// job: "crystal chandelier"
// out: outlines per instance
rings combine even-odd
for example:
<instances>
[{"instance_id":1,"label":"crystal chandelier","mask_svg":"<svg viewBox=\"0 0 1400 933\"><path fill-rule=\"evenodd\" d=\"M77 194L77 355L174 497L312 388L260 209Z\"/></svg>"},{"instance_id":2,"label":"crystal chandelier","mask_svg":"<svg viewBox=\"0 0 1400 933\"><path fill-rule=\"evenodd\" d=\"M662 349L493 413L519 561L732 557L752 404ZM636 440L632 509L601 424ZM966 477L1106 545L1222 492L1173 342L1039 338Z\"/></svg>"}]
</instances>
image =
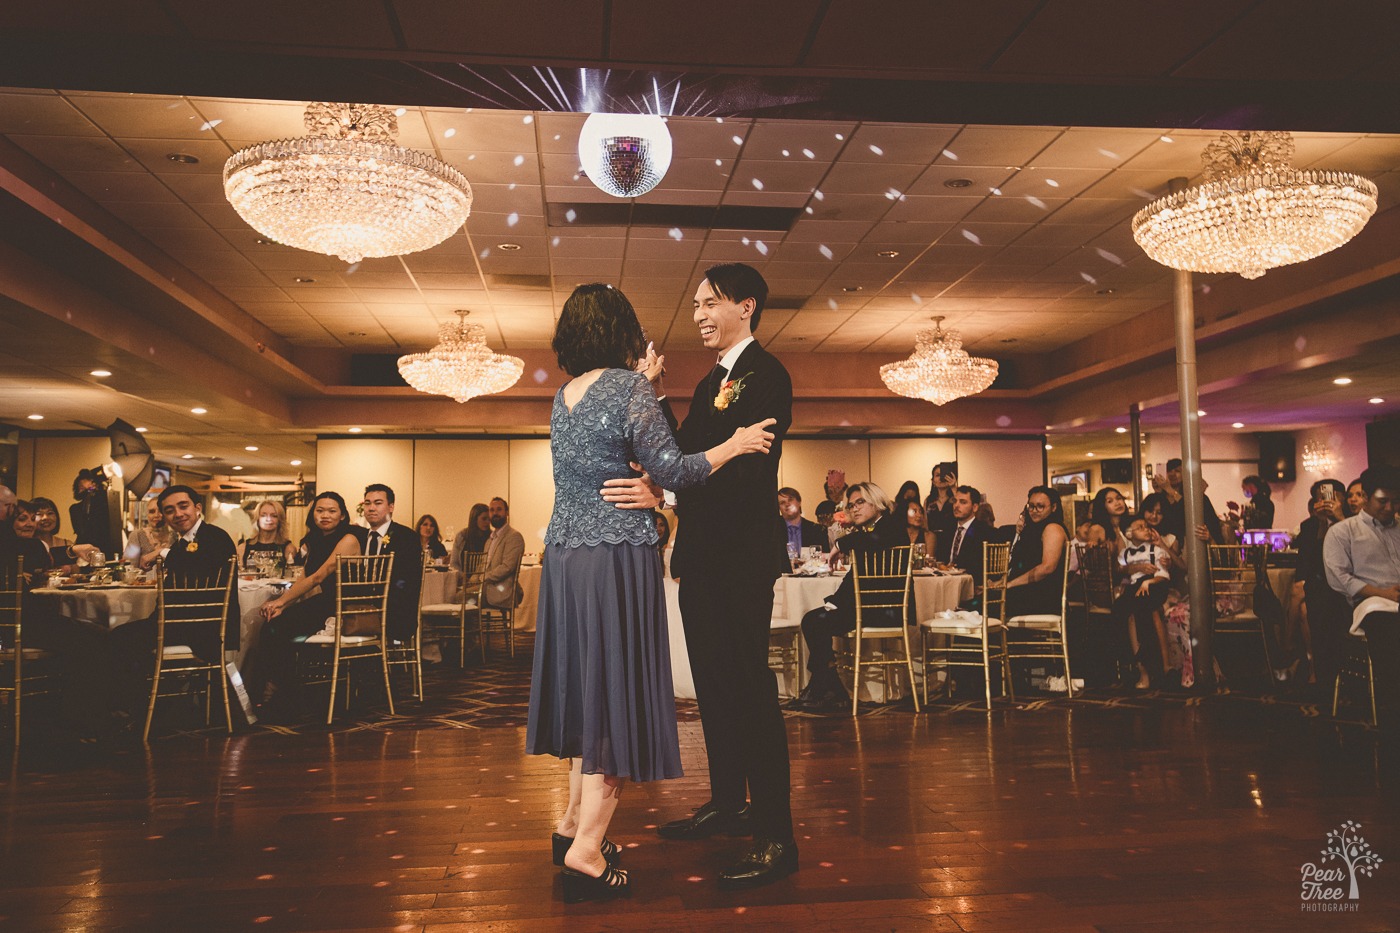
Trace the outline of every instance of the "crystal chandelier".
<instances>
[{"instance_id":1,"label":"crystal chandelier","mask_svg":"<svg viewBox=\"0 0 1400 933\"><path fill-rule=\"evenodd\" d=\"M226 162L223 175L226 197L243 219L258 232L276 242L357 262L366 257L387 257L424 250L436 245L461 228L470 212L473 192L463 174L429 155L396 145L397 118L391 109L372 104L311 102L304 115L308 137L264 142L238 151Z\"/></svg>"},{"instance_id":2,"label":"crystal chandelier","mask_svg":"<svg viewBox=\"0 0 1400 933\"><path fill-rule=\"evenodd\" d=\"M1331 473L1334 467L1333 455L1328 445L1320 441L1310 440L1305 443L1303 451L1303 463L1305 471L1312 473L1323 474Z\"/></svg>"},{"instance_id":3,"label":"crystal chandelier","mask_svg":"<svg viewBox=\"0 0 1400 933\"><path fill-rule=\"evenodd\" d=\"M671 136L664 120L659 116L648 114L593 113L586 120L579 136L578 151L580 163L589 179L601 190L614 197L631 198L646 194L661 182L671 162L673 149Z\"/></svg>"},{"instance_id":4,"label":"crystal chandelier","mask_svg":"<svg viewBox=\"0 0 1400 933\"><path fill-rule=\"evenodd\" d=\"M891 392L908 397L923 399L940 406L957 398L978 394L988 388L998 375L998 363L992 359L970 357L962 348L961 338L955 331L943 332L940 326L944 316L934 316L935 327L920 331L917 336L915 351L910 358L881 366L880 376Z\"/></svg>"},{"instance_id":5,"label":"crystal chandelier","mask_svg":"<svg viewBox=\"0 0 1400 933\"><path fill-rule=\"evenodd\" d=\"M523 362L520 358L494 353L486 344L484 326L466 321L469 311L457 311L458 321L441 325L439 343L429 351L401 356L398 361L399 373L409 385L421 392L449 396L461 403L478 396L499 393L513 386L523 373Z\"/></svg>"},{"instance_id":6,"label":"crystal chandelier","mask_svg":"<svg viewBox=\"0 0 1400 933\"><path fill-rule=\"evenodd\" d=\"M1137 213L1132 222L1133 236L1150 258L1168 267L1195 272L1238 273L1249 280L1262 276L1267 269L1305 261L1330 251L1351 240L1377 210L1377 188L1371 181L1351 173L1291 168L1295 142L1289 132L1243 132L1237 137L1226 133L1202 153L1204 182L1156 200Z\"/></svg>"}]
</instances>

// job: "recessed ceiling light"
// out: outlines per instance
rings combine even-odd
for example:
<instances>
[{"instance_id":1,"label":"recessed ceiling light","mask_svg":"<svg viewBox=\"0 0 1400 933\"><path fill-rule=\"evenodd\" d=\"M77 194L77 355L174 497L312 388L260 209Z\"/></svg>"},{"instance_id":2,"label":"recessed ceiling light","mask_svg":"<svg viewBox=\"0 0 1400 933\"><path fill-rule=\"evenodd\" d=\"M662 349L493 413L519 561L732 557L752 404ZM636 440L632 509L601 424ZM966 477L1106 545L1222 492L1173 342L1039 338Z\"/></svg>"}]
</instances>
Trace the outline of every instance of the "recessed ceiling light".
<instances>
[{"instance_id":1,"label":"recessed ceiling light","mask_svg":"<svg viewBox=\"0 0 1400 933\"><path fill-rule=\"evenodd\" d=\"M294 283L307 284L313 283L317 280L313 277L299 276L294 278Z\"/></svg>"},{"instance_id":2,"label":"recessed ceiling light","mask_svg":"<svg viewBox=\"0 0 1400 933\"><path fill-rule=\"evenodd\" d=\"M1332 380L1335 385L1343 386L1352 384L1353 380L1349 377L1338 377Z\"/></svg>"},{"instance_id":3,"label":"recessed ceiling light","mask_svg":"<svg viewBox=\"0 0 1400 933\"><path fill-rule=\"evenodd\" d=\"M188 460L193 459L193 455L188 453L184 455L182 455L182 459Z\"/></svg>"},{"instance_id":4,"label":"recessed ceiling light","mask_svg":"<svg viewBox=\"0 0 1400 933\"><path fill-rule=\"evenodd\" d=\"M517 251L522 248L519 243L498 243L496 248L505 251Z\"/></svg>"},{"instance_id":5,"label":"recessed ceiling light","mask_svg":"<svg viewBox=\"0 0 1400 933\"><path fill-rule=\"evenodd\" d=\"M145 426L135 427L136 432L141 433L147 433L149 428L143 427Z\"/></svg>"},{"instance_id":6,"label":"recessed ceiling light","mask_svg":"<svg viewBox=\"0 0 1400 933\"><path fill-rule=\"evenodd\" d=\"M972 180L965 178L952 178L944 181L944 186L953 189L961 189L970 187L973 183Z\"/></svg>"},{"instance_id":7,"label":"recessed ceiling light","mask_svg":"<svg viewBox=\"0 0 1400 933\"><path fill-rule=\"evenodd\" d=\"M1232 427L1236 429L1240 429L1244 427L1244 422L1232 422Z\"/></svg>"},{"instance_id":8,"label":"recessed ceiling light","mask_svg":"<svg viewBox=\"0 0 1400 933\"><path fill-rule=\"evenodd\" d=\"M259 449L259 447L254 445L247 445L244 449L249 452L257 452Z\"/></svg>"},{"instance_id":9,"label":"recessed ceiling light","mask_svg":"<svg viewBox=\"0 0 1400 933\"><path fill-rule=\"evenodd\" d=\"M1106 296L1114 294L1116 290L1112 288L1103 288L1096 290L1095 295Z\"/></svg>"},{"instance_id":10,"label":"recessed ceiling light","mask_svg":"<svg viewBox=\"0 0 1400 933\"><path fill-rule=\"evenodd\" d=\"M262 237L254 238L254 244L263 246L274 245L278 245L273 241Z\"/></svg>"},{"instance_id":11,"label":"recessed ceiling light","mask_svg":"<svg viewBox=\"0 0 1400 933\"><path fill-rule=\"evenodd\" d=\"M200 407L195 407L190 409L191 413L198 415L203 415L207 413L207 409Z\"/></svg>"},{"instance_id":12,"label":"recessed ceiling light","mask_svg":"<svg viewBox=\"0 0 1400 933\"><path fill-rule=\"evenodd\" d=\"M290 465L294 466L298 466L302 465L302 460L298 459L290 460Z\"/></svg>"},{"instance_id":13,"label":"recessed ceiling light","mask_svg":"<svg viewBox=\"0 0 1400 933\"><path fill-rule=\"evenodd\" d=\"M91 376L102 378L103 377L108 377L112 375L111 371L103 369L96 369L89 372Z\"/></svg>"},{"instance_id":14,"label":"recessed ceiling light","mask_svg":"<svg viewBox=\"0 0 1400 933\"><path fill-rule=\"evenodd\" d=\"M947 433L948 428L941 426L935 428L935 432L940 434Z\"/></svg>"},{"instance_id":15,"label":"recessed ceiling light","mask_svg":"<svg viewBox=\"0 0 1400 933\"><path fill-rule=\"evenodd\" d=\"M240 471L244 468L240 465L235 465L231 468L235 471Z\"/></svg>"},{"instance_id":16,"label":"recessed ceiling light","mask_svg":"<svg viewBox=\"0 0 1400 933\"><path fill-rule=\"evenodd\" d=\"M199 164L200 159L192 154L176 152L166 154L166 158L170 161L182 164Z\"/></svg>"},{"instance_id":17,"label":"recessed ceiling light","mask_svg":"<svg viewBox=\"0 0 1400 933\"><path fill-rule=\"evenodd\" d=\"M1161 142L1170 144L1174 142L1173 138L1167 135L1160 135L1159 138Z\"/></svg>"},{"instance_id":18,"label":"recessed ceiling light","mask_svg":"<svg viewBox=\"0 0 1400 933\"><path fill-rule=\"evenodd\" d=\"M362 337L367 336L367 332L355 331L347 332L347 336L356 337Z\"/></svg>"},{"instance_id":19,"label":"recessed ceiling light","mask_svg":"<svg viewBox=\"0 0 1400 933\"><path fill-rule=\"evenodd\" d=\"M901 253L897 250L882 250L877 253L877 257L890 259L897 258Z\"/></svg>"},{"instance_id":20,"label":"recessed ceiling light","mask_svg":"<svg viewBox=\"0 0 1400 933\"><path fill-rule=\"evenodd\" d=\"M1052 444L1046 443L1044 446L1045 450L1053 450L1054 448Z\"/></svg>"},{"instance_id":21,"label":"recessed ceiling light","mask_svg":"<svg viewBox=\"0 0 1400 933\"><path fill-rule=\"evenodd\" d=\"M1207 414L1207 412L1203 410L1198 410L1197 413L1198 417L1205 417Z\"/></svg>"},{"instance_id":22,"label":"recessed ceiling light","mask_svg":"<svg viewBox=\"0 0 1400 933\"><path fill-rule=\"evenodd\" d=\"M41 414L31 414L27 416L28 420L37 421L43 420L44 416Z\"/></svg>"},{"instance_id":23,"label":"recessed ceiling light","mask_svg":"<svg viewBox=\"0 0 1400 933\"><path fill-rule=\"evenodd\" d=\"M848 293L853 293L863 291L863 286L857 286L843 286L841 291Z\"/></svg>"},{"instance_id":24,"label":"recessed ceiling light","mask_svg":"<svg viewBox=\"0 0 1400 933\"><path fill-rule=\"evenodd\" d=\"M1121 427L1114 428L1116 433L1121 434L1127 433L1128 428L1119 426Z\"/></svg>"},{"instance_id":25,"label":"recessed ceiling light","mask_svg":"<svg viewBox=\"0 0 1400 933\"><path fill-rule=\"evenodd\" d=\"M999 341L1004 344L1009 344L1017 342L1019 338L1010 337L1008 338L1003 338Z\"/></svg>"},{"instance_id":26,"label":"recessed ceiling light","mask_svg":"<svg viewBox=\"0 0 1400 933\"><path fill-rule=\"evenodd\" d=\"M1373 397L1367 400L1371 404L1382 404L1385 400L1380 397Z\"/></svg>"},{"instance_id":27,"label":"recessed ceiling light","mask_svg":"<svg viewBox=\"0 0 1400 933\"><path fill-rule=\"evenodd\" d=\"M348 430L349 433L361 433L362 428L358 427L350 427Z\"/></svg>"},{"instance_id":28,"label":"recessed ceiling light","mask_svg":"<svg viewBox=\"0 0 1400 933\"><path fill-rule=\"evenodd\" d=\"M1086 456L1091 458L1095 456L1095 452L1088 452L1087 451Z\"/></svg>"}]
</instances>

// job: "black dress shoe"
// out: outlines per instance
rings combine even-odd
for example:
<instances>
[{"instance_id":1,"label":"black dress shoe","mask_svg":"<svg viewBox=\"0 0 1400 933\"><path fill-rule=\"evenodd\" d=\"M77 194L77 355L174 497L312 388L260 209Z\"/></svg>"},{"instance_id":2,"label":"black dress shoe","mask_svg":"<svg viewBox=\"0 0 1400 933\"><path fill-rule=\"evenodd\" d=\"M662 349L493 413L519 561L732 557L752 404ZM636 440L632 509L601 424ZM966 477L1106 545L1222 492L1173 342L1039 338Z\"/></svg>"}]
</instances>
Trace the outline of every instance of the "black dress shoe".
<instances>
[{"instance_id":1,"label":"black dress shoe","mask_svg":"<svg viewBox=\"0 0 1400 933\"><path fill-rule=\"evenodd\" d=\"M764 840L756 840L754 846L737 862L721 873L719 881L721 887L733 889L761 886L791 875L798 870L798 852L795 842L780 843Z\"/></svg>"},{"instance_id":2,"label":"black dress shoe","mask_svg":"<svg viewBox=\"0 0 1400 933\"><path fill-rule=\"evenodd\" d=\"M692 840L708 838L717 834L732 836L745 836L750 834L749 819L750 808L746 806L737 812L723 811L708 802L695 810L692 816L663 824L656 830L662 838L674 840Z\"/></svg>"}]
</instances>

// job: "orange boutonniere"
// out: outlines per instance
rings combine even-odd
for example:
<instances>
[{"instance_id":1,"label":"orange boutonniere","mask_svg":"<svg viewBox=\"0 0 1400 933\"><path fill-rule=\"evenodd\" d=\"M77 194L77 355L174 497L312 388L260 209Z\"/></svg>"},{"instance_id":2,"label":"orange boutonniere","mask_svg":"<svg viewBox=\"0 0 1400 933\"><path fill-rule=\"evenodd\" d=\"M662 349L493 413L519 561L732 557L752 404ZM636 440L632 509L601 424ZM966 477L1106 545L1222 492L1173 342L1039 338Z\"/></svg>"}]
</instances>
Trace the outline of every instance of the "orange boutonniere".
<instances>
[{"instance_id":1,"label":"orange boutonniere","mask_svg":"<svg viewBox=\"0 0 1400 933\"><path fill-rule=\"evenodd\" d=\"M189 540L185 549L187 553L195 553L198 549L198 542L194 540Z\"/></svg>"},{"instance_id":2,"label":"orange boutonniere","mask_svg":"<svg viewBox=\"0 0 1400 933\"><path fill-rule=\"evenodd\" d=\"M729 380L722 384L713 402L716 411L725 411L732 403L738 399L744 387L744 381L753 374L750 372L736 379Z\"/></svg>"}]
</instances>

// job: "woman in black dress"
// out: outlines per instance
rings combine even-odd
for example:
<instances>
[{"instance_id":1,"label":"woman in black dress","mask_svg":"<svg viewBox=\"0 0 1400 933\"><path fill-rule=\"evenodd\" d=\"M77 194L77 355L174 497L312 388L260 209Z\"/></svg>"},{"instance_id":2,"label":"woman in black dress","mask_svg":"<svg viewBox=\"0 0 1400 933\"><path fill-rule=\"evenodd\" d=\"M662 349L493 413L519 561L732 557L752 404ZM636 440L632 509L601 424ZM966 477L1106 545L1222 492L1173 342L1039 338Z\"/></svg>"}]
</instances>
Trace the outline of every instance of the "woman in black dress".
<instances>
[{"instance_id":1,"label":"woman in black dress","mask_svg":"<svg viewBox=\"0 0 1400 933\"><path fill-rule=\"evenodd\" d=\"M236 549L240 568L251 571L258 567L260 560L269 562L283 570L293 562L296 552L290 541L286 526L286 515L282 503L274 500L267 500L258 504L254 510L255 531L253 536L239 543Z\"/></svg>"},{"instance_id":2,"label":"woman in black dress","mask_svg":"<svg viewBox=\"0 0 1400 933\"><path fill-rule=\"evenodd\" d=\"M1060 494L1049 486L1035 486L1030 489L1021 527L1011 549L1005 612L1008 619L1023 615L1042 614L1059 614L1061 610L1065 547L1068 537L1065 527Z\"/></svg>"}]
</instances>

